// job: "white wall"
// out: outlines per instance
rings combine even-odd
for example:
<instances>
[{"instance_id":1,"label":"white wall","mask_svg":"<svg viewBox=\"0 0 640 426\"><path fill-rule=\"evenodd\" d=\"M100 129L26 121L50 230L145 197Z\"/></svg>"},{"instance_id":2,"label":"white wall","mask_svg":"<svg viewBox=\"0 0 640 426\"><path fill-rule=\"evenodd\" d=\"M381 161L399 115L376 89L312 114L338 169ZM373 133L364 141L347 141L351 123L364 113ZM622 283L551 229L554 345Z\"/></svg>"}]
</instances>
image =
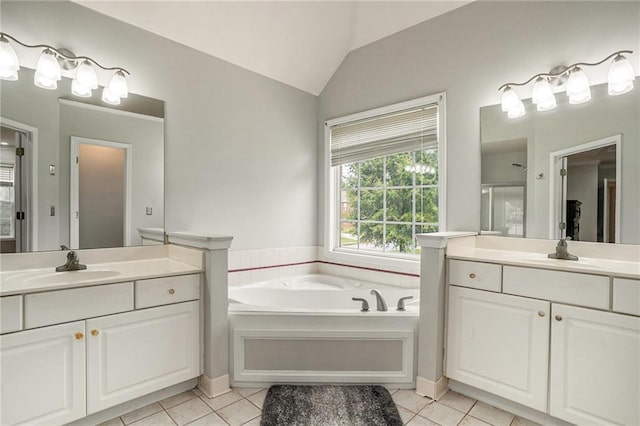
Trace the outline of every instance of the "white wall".
<instances>
[{"instance_id":1,"label":"white wall","mask_svg":"<svg viewBox=\"0 0 640 426\"><path fill-rule=\"evenodd\" d=\"M320 96L319 153L323 150L322 122L328 119L442 91L447 93L448 192L447 221L449 230L478 230L480 222L480 152L479 107L500 103L498 87L507 82L524 81L536 73L548 71L557 65L583 61L598 61L616 50L627 49L635 50L631 60L636 72L640 71L640 25L640 2L587 2L483 1L473 3L354 51L344 61ZM594 72L589 71L592 85L606 80L607 66ZM324 177L320 167L320 214L324 215L322 199ZM635 174L631 177L640 185L640 176ZM318 239L324 236L321 228Z\"/></svg>"},{"instance_id":2,"label":"white wall","mask_svg":"<svg viewBox=\"0 0 640 426\"><path fill-rule=\"evenodd\" d=\"M317 98L298 90L89 10L71 2L20 2L2 1L2 30L28 43L45 43L70 49L76 53L91 56L102 63L127 68L132 74L128 80L130 91L166 101L165 212L167 231L193 230L234 236L233 249L316 245L317 201L316 138ZM110 78L101 74L103 84Z\"/></svg>"}]
</instances>

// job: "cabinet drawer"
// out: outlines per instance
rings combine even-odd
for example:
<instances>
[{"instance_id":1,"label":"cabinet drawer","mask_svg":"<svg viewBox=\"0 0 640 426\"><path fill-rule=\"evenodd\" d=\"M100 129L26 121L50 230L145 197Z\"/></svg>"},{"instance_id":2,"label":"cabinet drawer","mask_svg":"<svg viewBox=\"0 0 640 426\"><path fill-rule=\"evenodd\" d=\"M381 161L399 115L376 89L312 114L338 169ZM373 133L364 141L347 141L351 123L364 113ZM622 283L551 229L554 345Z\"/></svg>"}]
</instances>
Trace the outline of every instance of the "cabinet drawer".
<instances>
[{"instance_id":1,"label":"cabinet drawer","mask_svg":"<svg viewBox=\"0 0 640 426\"><path fill-rule=\"evenodd\" d=\"M31 294L25 295L25 327L30 328L94 317L133 310L133 282L94 286L65 290Z\"/></svg>"},{"instance_id":2,"label":"cabinet drawer","mask_svg":"<svg viewBox=\"0 0 640 426\"><path fill-rule=\"evenodd\" d=\"M503 272L503 292L511 294L579 305L604 309L609 309L610 295L610 277L557 271L505 266Z\"/></svg>"},{"instance_id":3,"label":"cabinet drawer","mask_svg":"<svg viewBox=\"0 0 640 426\"><path fill-rule=\"evenodd\" d=\"M618 312L640 316L640 280L613 278L613 310Z\"/></svg>"},{"instance_id":4,"label":"cabinet drawer","mask_svg":"<svg viewBox=\"0 0 640 426\"><path fill-rule=\"evenodd\" d=\"M0 334L21 330L23 325L22 322L23 311L22 306L22 296L16 295L18 296L9 296L0 298Z\"/></svg>"},{"instance_id":5,"label":"cabinet drawer","mask_svg":"<svg viewBox=\"0 0 640 426\"><path fill-rule=\"evenodd\" d=\"M187 301L192 300L196 300L200 298L200 274L167 277L136 281L135 285L136 309Z\"/></svg>"},{"instance_id":6,"label":"cabinet drawer","mask_svg":"<svg viewBox=\"0 0 640 426\"><path fill-rule=\"evenodd\" d=\"M454 260L449 260L449 283L455 285L497 292L501 292L501 265L468 261Z\"/></svg>"}]
</instances>

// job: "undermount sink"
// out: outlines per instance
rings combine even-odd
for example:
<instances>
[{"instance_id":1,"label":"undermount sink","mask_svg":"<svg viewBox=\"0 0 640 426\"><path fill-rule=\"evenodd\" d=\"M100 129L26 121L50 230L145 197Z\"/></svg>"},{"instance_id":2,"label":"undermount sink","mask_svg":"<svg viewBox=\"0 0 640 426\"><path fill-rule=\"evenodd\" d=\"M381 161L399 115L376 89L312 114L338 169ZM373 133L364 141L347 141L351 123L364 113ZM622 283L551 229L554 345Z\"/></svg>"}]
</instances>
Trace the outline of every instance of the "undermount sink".
<instances>
[{"instance_id":1,"label":"undermount sink","mask_svg":"<svg viewBox=\"0 0 640 426\"><path fill-rule=\"evenodd\" d=\"M24 279L24 283L34 284L38 283L47 284L55 284L79 281L86 281L109 278L120 275L120 272L111 270L81 270L79 271L56 272L34 275Z\"/></svg>"}]
</instances>

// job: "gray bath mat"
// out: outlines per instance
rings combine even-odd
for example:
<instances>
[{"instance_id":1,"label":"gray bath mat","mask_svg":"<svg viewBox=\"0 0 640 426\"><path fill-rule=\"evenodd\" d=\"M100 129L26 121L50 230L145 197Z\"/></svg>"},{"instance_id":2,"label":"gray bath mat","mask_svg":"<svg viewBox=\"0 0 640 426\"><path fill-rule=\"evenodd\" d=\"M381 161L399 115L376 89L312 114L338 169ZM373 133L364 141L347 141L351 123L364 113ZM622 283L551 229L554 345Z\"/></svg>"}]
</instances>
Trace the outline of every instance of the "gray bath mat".
<instances>
[{"instance_id":1,"label":"gray bath mat","mask_svg":"<svg viewBox=\"0 0 640 426\"><path fill-rule=\"evenodd\" d=\"M374 425L385 426L402 426L402 422L397 409L388 391L383 386L313 386L291 385L276 385L269 388L263 407L261 426L370 426Z\"/></svg>"}]
</instances>

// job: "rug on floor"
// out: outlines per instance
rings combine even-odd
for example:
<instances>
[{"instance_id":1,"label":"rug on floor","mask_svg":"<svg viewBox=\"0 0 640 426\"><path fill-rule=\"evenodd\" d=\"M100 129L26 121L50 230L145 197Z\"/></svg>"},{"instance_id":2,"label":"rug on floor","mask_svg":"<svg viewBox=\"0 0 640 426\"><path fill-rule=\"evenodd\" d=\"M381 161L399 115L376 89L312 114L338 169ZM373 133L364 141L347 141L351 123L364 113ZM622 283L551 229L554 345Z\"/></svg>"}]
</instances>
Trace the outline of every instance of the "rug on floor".
<instances>
[{"instance_id":1,"label":"rug on floor","mask_svg":"<svg viewBox=\"0 0 640 426\"><path fill-rule=\"evenodd\" d=\"M261 422L261 426L370 426L374 425L387 426L402 426L402 421L389 392L383 386L331 386L275 385L270 387L264 402Z\"/></svg>"}]
</instances>

